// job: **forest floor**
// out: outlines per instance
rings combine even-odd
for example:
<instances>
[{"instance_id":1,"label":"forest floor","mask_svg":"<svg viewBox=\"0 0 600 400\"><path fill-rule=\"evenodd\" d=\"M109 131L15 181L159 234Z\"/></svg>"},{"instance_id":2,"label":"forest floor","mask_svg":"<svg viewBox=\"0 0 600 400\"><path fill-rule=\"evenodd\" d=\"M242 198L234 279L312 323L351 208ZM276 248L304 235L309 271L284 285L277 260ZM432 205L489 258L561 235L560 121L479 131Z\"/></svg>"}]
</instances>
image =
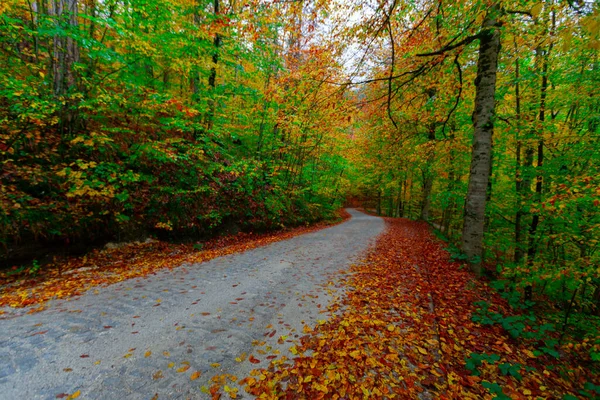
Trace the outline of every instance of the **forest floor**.
<instances>
[{"instance_id":1,"label":"forest floor","mask_svg":"<svg viewBox=\"0 0 600 400\"><path fill-rule=\"evenodd\" d=\"M490 311L511 315L506 302L482 280L477 280L463 264L451 261L443 243L433 236L427 224L401 219L386 219L386 232L380 236L365 261L351 267L342 283L347 289L340 301L331 306L332 318L306 331L292 359L281 358L273 361L269 368L256 370L240 382L247 392L262 398L345 399L373 398L532 399L543 398L562 399L593 398L593 391L585 390L600 384L598 375L588 368L570 344L559 349L559 358L539 353L534 342L514 339L499 325L481 325L471 320L478 312L478 302L487 302ZM525 325L524 330L533 331L535 327ZM553 334L541 333L545 340Z\"/></svg>"}]
</instances>

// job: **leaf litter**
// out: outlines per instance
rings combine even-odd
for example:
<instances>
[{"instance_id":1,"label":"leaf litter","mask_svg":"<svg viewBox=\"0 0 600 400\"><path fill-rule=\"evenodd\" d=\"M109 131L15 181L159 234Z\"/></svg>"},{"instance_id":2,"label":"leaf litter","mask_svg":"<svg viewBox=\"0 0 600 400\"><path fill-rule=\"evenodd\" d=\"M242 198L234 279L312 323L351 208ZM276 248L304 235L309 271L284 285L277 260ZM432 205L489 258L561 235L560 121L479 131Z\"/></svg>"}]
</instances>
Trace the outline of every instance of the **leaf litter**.
<instances>
[{"instance_id":1,"label":"leaf litter","mask_svg":"<svg viewBox=\"0 0 600 400\"><path fill-rule=\"evenodd\" d=\"M560 361L543 354L537 355L525 344L513 339L500 326L485 326L474 323L471 318L476 309L474 302L486 300L500 311L508 311L507 303L483 281L475 279L464 265L451 261L441 242L432 236L427 225L402 219L386 219L387 230L361 263L351 266L342 279L347 288L345 295L330 308L334 311L329 320L321 321L312 329L304 329L305 334L294 348L296 356L290 359L284 356L271 361L268 368L256 369L237 383L247 392L262 399L323 399L393 398L494 399L490 387L499 390L496 395L514 399L545 398L561 398L565 395L577 396L578 390L595 377L567 353ZM482 362L476 377L467 367L466 360L473 354L497 354L497 362ZM219 398L226 382L225 374L214 378L209 392L213 398ZM517 369L514 374L503 373L507 365ZM225 392L234 398L229 386Z\"/></svg>"}]
</instances>

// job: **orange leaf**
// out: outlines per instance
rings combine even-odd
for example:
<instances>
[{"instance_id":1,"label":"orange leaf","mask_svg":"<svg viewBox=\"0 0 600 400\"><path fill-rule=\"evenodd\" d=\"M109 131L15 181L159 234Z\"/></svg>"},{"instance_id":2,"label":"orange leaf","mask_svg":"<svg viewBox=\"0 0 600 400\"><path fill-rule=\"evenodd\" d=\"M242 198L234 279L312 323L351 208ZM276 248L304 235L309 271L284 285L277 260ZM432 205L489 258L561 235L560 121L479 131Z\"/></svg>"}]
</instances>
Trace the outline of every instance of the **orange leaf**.
<instances>
[{"instance_id":1,"label":"orange leaf","mask_svg":"<svg viewBox=\"0 0 600 400\"><path fill-rule=\"evenodd\" d=\"M191 367L188 365L184 365L182 366L176 370L176 372L181 373L182 373L188 370Z\"/></svg>"},{"instance_id":2,"label":"orange leaf","mask_svg":"<svg viewBox=\"0 0 600 400\"><path fill-rule=\"evenodd\" d=\"M199 378L201 374L199 371L195 371L190 377L190 380L194 381L195 380Z\"/></svg>"}]
</instances>

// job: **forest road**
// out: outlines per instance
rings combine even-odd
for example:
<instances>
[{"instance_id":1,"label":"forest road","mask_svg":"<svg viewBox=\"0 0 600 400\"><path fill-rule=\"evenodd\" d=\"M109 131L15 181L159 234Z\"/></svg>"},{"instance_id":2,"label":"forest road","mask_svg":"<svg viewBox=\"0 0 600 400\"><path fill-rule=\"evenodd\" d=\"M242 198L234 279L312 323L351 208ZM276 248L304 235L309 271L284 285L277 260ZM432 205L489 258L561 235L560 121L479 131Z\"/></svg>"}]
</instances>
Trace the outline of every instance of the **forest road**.
<instances>
[{"instance_id":1,"label":"forest road","mask_svg":"<svg viewBox=\"0 0 600 400\"><path fill-rule=\"evenodd\" d=\"M303 325L313 326L326 317L325 311L339 284L337 272L356 262L369 245L384 229L384 220L351 209L352 219L339 225L237 254L217 258L205 263L184 265L149 276L91 290L76 299L51 301L45 311L0 320L0 399L47 399L66 398L68 394L78 394L80 399L203 399L211 397L201 389L211 385L210 378L219 374L228 374L243 378L253 369L267 366L276 353L293 357L289 350L295 340L302 335ZM250 397L241 389L237 399Z\"/></svg>"}]
</instances>

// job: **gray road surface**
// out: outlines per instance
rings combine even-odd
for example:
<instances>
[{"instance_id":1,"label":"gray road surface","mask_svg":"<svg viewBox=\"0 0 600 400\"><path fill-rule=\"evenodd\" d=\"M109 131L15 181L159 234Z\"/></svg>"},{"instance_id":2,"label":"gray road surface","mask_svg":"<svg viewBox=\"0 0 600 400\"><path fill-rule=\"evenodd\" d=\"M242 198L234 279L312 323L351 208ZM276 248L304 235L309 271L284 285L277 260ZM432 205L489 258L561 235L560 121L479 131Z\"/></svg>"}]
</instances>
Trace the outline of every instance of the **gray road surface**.
<instances>
[{"instance_id":1,"label":"gray road surface","mask_svg":"<svg viewBox=\"0 0 600 400\"><path fill-rule=\"evenodd\" d=\"M253 368L266 366L275 349L291 357L289 350L293 340L302 335L303 324L314 325L327 315L323 313L332 297L329 291L336 272L354 262L385 226L381 219L350 210L353 218L343 224L242 253L219 258L202 264L185 265L144 278L131 280L90 291L77 299L52 301L45 311L36 314L15 316L0 320L0 399L56 399L80 390L80 399L152 399L157 393L159 399L202 399L210 397L200 390L214 374L227 373L243 378ZM262 362L235 361L244 353ZM201 377L192 381L190 377L195 370L201 372ZM249 397L241 390L239 398ZM267 343L257 347L256 341Z\"/></svg>"}]
</instances>

